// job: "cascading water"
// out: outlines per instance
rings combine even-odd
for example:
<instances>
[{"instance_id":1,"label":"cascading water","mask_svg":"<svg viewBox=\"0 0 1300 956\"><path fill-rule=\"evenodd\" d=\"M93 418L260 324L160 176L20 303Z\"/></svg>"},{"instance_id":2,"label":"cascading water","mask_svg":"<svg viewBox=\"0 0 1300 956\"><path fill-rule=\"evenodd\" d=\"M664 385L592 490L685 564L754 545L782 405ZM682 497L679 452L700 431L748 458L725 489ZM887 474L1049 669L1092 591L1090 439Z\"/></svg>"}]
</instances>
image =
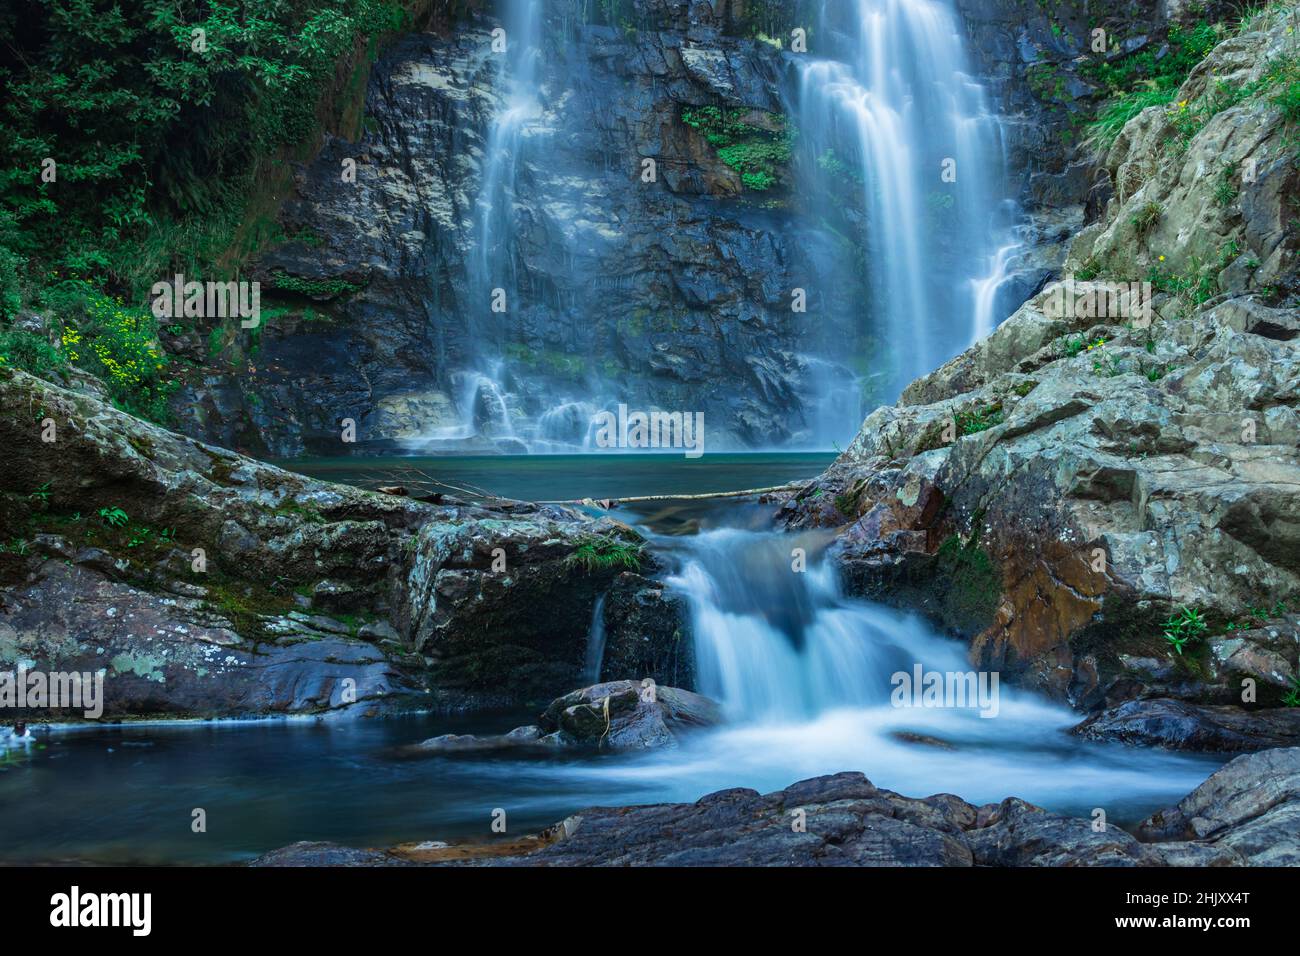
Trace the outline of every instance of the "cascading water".
<instances>
[{"instance_id":1,"label":"cascading water","mask_svg":"<svg viewBox=\"0 0 1300 956\"><path fill-rule=\"evenodd\" d=\"M843 192L855 193L865 208L866 258L875 298L870 308L892 362L886 390L895 394L910 380L937 367L972 340L979 326L993 321L983 316L975 287L994 286L985 298L992 302L1007 223L997 194L1004 193L1001 126L981 85L971 77L956 17L945 0L827 0L813 36L823 58L798 57L798 87L794 106L800 131L800 170L815 213L824 223L838 220Z\"/></svg>"},{"instance_id":2,"label":"cascading water","mask_svg":"<svg viewBox=\"0 0 1300 956\"><path fill-rule=\"evenodd\" d=\"M684 592L690 601L700 691L721 701L733 719L762 722L801 720L843 707L878 707L889 703L891 675L922 663L926 668L946 672L966 671L970 668L955 643L937 638L920 622L865 602L843 599L830 562L796 556L795 548L814 556L824 542L820 539L726 528L703 532L687 543L681 569L669 582ZM806 570L795 571L794 563L805 560Z\"/></svg>"},{"instance_id":3,"label":"cascading water","mask_svg":"<svg viewBox=\"0 0 1300 956\"><path fill-rule=\"evenodd\" d=\"M850 769L863 771L878 784L907 793L954 792L975 803L1012 794L1081 813L1102 793L1119 807L1148 807L1153 796L1197 785L1214 759L1084 743L1066 732L1080 718L1072 710L998 683L993 706L897 706L895 674L967 674L973 671L963 644L937 635L919 618L844 596L824 551L827 538L723 526L686 537L651 535L652 544L677 566L666 583L687 595L699 691L722 702L729 726L689 739L671 755L648 755L641 763L581 772L606 785L640 787L655 799L702 793L715 786L783 787L800 778ZM807 555L806 571L796 571L797 548Z\"/></svg>"},{"instance_id":4,"label":"cascading water","mask_svg":"<svg viewBox=\"0 0 1300 956\"><path fill-rule=\"evenodd\" d=\"M454 438L512 437L511 410L500 377L500 354L505 332L499 317L519 308L520 296L510 241L515 232L515 197L527 145L527 128L541 113L538 71L543 0L503 0L503 52L493 52L498 61L494 87L504 93L488 129L474 223L475 248L469 259L469 331L478 353L479 368L459 373L466 384L457 404L462 423ZM484 401L494 406L487 415L491 428L482 427ZM446 434L430 436L434 441L446 438Z\"/></svg>"}]
</instances>

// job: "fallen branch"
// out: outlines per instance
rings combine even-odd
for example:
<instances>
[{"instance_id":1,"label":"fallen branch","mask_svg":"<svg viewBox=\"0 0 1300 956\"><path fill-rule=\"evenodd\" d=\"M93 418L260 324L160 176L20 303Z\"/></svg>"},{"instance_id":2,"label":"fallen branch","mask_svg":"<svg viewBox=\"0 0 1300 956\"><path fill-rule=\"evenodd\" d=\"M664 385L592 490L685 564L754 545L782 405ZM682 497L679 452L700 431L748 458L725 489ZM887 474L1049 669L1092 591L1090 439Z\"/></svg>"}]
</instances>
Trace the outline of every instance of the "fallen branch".
<instances>
[{"instance_id":1,"label":"fallen branch","mask_svg":"<svg viewBox=\"0 0 1300 956\"><path fill-rule=\"evenodd\" d=\"M623 498L544 501L538 503L556 505L583 505L601 507L607 509L627 504L754 497L766 494L797 490L808 483L803 482L771 487L734 491L697 494L674 494L622 497Z\"/></svg>"}]
</instances>

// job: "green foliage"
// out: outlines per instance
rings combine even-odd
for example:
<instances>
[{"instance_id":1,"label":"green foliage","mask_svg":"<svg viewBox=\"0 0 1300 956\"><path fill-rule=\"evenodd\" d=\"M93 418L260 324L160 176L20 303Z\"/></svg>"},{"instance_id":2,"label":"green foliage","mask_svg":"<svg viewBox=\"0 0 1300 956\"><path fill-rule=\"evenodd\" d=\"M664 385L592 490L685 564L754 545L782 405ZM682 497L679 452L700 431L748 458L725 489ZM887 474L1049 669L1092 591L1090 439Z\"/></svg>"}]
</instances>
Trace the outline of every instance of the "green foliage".
<instances>
[{"instance_id":1,"label":"green foliage","mask_svg":"<svg viewBox=\"0 0 1300 956\"><path fill-rule=\"evenodd\" d=\"M1208 627L1201 612L1196 609L1190 609L1184 606L1165 623L1163 637L1178 655L1182 656L1188 643L1200 636Z\"/></svg>"},{"instance_id":2,"label":"green foliage","mask_svg":"<svg viewBox=\"0 0 1300 956\"><path fill-rule=\"evenodd\" d=\"M138 416L161 422L168 419L167 400L178 384L169 377L170 360L158 340L156 320L148 309L125 305L121 297L113 298L99 291L87 280L65 280L51 290L47 298L62 321L61 347L68 360L93 374L104 382L115 405Z\"/></svg>"},{"instance_id":3,"label":"green foliage","mask_svg":"<svg viewBox=\"0 0 1300 956\"><path fill-rule=\"evenodd\" d=\"M760 192L770 190L783 179L790 162L797 130L780 114L762 114L746 109L724 109L712 106L683 109L682 122L698 131L717 151L720 160L740 173L742 181L748 189ZM766 118L767 126L757 125L754 121L760 114Z\"/></svg>"},{"instance_id":4,"label":"green foliage","mask_svg":"<svg viewBox=\"0 0 1300 956\"><path fill-rule=\"evenodd\" d=\"M732 28L749 36L772 43L788 41L792 30L797 27L808 29L811 43L812 24L816 22L821 0L747 0L743 5L743 21L731 24Z\"/></svg>"},{"instance_id":5,"label":"green foliage","mask_svg":"<svg viewBox=\"0 0 1300 956\"><path fill-rule=\"evenodd\" d=\"M578 546L566 560L571 565L580 566L589 573L614 568L620 568L633 571L639 571L644 559L644 545L638 542L629 542L609 535L591 535L580 539Z\"/></svg>"},{"instance_id":6,"label":"green foliage","mask_svg":"<svg viewBox=\"0 0 1300 956\"><path fill-rule=\"evenodd\" d=\"M340 296L353 294L361 290L364 286L341 279L311 279L289 275L277 270L272 277L276 290L283 292L315 298L335 298Z\"/></svg>"},{"instance_id":7,"label":"green foliage","mask_svg":"<svg viewBox=\"0 0 1300 956\"><path fill-rule=\"evenodd\" d=\"M1089 129L1089 142L1101 151L1109 149L1127 122L1147 108L1169 104L1193 68L1204 59L1226 32L1221 25L1202 22L1189 26L1172 25L1169 31L1167 52L1148 49L1133 55L1112 60L1096 58L1080 68L1081 74L1109 91L1112 97L1098 112Z\"/></svg>"},{"instance_id":8,"label":"green foliage","mask_svg":"<svg viewBox=\"0 0 1300 956\"><path fill-rule=\"evenodd\" d=\"M59 314L66 338L52 347L11 332L0 332L0 363L50 375L70 361L101 377L118 407L163 421L168 393L174 390L151 317L141 308L153 283L175 271L217 279L229 274L232 261L271 237L271 230L243 223L258 188L284 152L319 135L318 107L328 95L339 59L353 52L358 37L393 32L407 25L409 0L236 0L218 5L204 0L13 0L0 14L0 88L0 137L7 159L0 171L0 323L11 319L26 300Z\"/></svg>"},{"instance_id":9,"label":"green foliage","mask_svg":"<svg viewBox=\"0 0 1300 956\"><path fill-rule=\"evenodd\" d=\"M987 406L980 406L973 409L958 412L955 417L955 421L958 431L963 435L975 434L989 429L1001 424L1005 421L1005 415L1001 403L997 403Z\"/></svg>"},{"instance_id":10,"label":"green foliage","mask_svg":"<svg viewBox=\"0 0 1300 956\"><path fill-rule=\"evenodd\" d=\"M126 285L122 267L133 259L116 254L120 248L138 243L160 218L200 217L229 212L246 193L252 157L298 141L314 129L317 90L356 35L400 24L402 7L383 0L241 0L217 5L191 0L15 0L8 16L40 27L14 32L15 43L0 45L0 79L8 88L0 118L0 136L9 143L7 167L0 174L0 204L22 228L14 252L121 287ZM56 182L42 181L43 160L55 160ZM201 29L207 48L194 49Z\"/></svg>"},{"instance_id":11,"label":"green foliage","mask_svg":"<svg viewBox=\"0 0 1300 956\"><path fill-rule=\"evenodd\" d=\"M119 507L105 507L98 510L98 515L104 523L114 528L120 528L126 526L129 521L129 517L127 513Z\"/></svg>"},{"instance_id":12,"label":"green foliage","mask_svg":"<svg viewBox=\"0 0 1300 956\"><path fill-rule=\"evenodd\" d=\"M1163 207L1157 202L1152 201L1145 204L1140 209L1132 218L1132 224L1139 236L1146 236L1163 215Z\"/></svg>"},{"instance_id":13,"label":"green foliage","mask_svg":"<svg viewBox=\"0 0 1300 956\"><path fill-rule=\"evenodd\" d=\"M57 348L40 336L23 330L0 330L0 368L16 368L47 379L62 378L68 364L66 356Z\"/></svg>"},{"instance_id":14,"label":"green foliage","mask_svg":"<svg viewBox=\"0 0 1300 956\"><path fill-rule=\"evenodd\" d=\"M1128 121L1151 106L1162 106L1170 102L1174 95L1174 90L1141 89L1119 95L1106 103L1099 111L1089 130L1089 142L1102 151L1109 150Z\"/></svg>"},{"instance_id":15,"label":"green foliage","mask_svg":"<svg viewBox=\"0 0 1300 956\"><path fill-rule=\"evenodd\" d=\"M1292 685L1282 699L1283 706L1292 707L1300 707L1300 676L1293 675L1291 678Z\"/></svg>"}]
</instances>

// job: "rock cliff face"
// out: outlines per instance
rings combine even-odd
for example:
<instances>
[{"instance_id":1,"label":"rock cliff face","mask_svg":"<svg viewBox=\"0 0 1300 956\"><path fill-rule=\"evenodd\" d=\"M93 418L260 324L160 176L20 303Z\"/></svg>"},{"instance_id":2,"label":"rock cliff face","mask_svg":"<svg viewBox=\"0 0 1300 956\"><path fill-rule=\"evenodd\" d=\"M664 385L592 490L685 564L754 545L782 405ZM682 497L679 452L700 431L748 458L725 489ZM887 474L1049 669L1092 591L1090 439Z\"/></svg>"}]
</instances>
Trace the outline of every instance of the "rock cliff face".
<instances>
[{"instance_id":1,"label":"rock cliff face","mask_svg":"<svg viewBox=\"0 0 1300 956\"><path fill-rule=\"evenodd\" d=\"M738 112L752 128L780 132L786 120L781 84L790 56L768 44L722 34L726 22L707 5L641 4L640 30L584 25L567 2L547 3L537 55L537 102L510 157L509 234L485 282L482 276L483 183L493 155L492 129L509 91L490 48L495 20L479 17L402 39L375 66L366 102L366 133L358 144L334 139L297 176L296 194L279 213L288 241L260 255L250 275L294 307L268 319L258 338L256 358L235 375L195 387L184 400L189 430L222 444L280 455L348 452L338 441L340 419L355 419L362 449L450 434L438 447L517 451L521 440L582 446L594 402L626 402L633 407L704 411L712 449L830 442L820 423L836 394L849 396L838 410L840 428L861 415L852 355L865 355L860 258L852 243L799 215L788 172L778 161L770 188L750 189L683 111L705 106ZM793 289L806 288L813 299L806 314L792 310ZM507 293L503 312L492 311L497 286ZM653 181L644 182L645 159L656 162ZM355 183L342 175L355 162Z\"/></svg>"},{"instance_id":2,"label":"rock cliff face","mask_svg":"<svg viewBox=\"0 0 1300 956\"><path fill-rule=\"evenodd\" d=\"M1130 120L1104 162L1114 196L1074 243L1066 271L1088 281L1053 284L1024 305L990 337L908 388L897 405L876 410L828 474L785 505L790 523L840 526L839 554L846 577L857 592L921 607L972 641L972 659L1085 709L1140 697L1275 705L1295 690L1300 637L1294 612L1300 588L1300 458L1297 234L1292 206L1299 192L1292 134L1259 77L1295 53L1287 19L1276 17L1259 30L1223 41L1187 81L1172 109L1153 107ZM1178 102L1197 101L1210 83L1226 94L1195 124L1181 123ZM1147 281L1155 298L1149 317L1128 294L1129 284ZM1255 173L1224 181L1223 169Z\"/></svg>"},{"instance_id":3,"label":"rock cliff face","mask_svg":"<svg viewBox=\"0 0 1300 956\"><path fill-rule=\"evenodd\" d=\"M481 506L446 499L425 503L318 482L146 424L101 402L18 372L0 371L0 437L8 451L0 465L0 670L105 672L105 716L193 716L309 713L394 706L444 708L551 700L556 688L583 683L587 641L598 595L609 589L627 564L643 561L636 533L611 521L594 521L567 509L503 502ZM641 647L615 676L666 680L676 674L655 664L672 658L652 647L663 634L629 614L611 623L609 640ZM51 719L75 719L76 713L50 712Z\"/></svg>"}]
</instances>

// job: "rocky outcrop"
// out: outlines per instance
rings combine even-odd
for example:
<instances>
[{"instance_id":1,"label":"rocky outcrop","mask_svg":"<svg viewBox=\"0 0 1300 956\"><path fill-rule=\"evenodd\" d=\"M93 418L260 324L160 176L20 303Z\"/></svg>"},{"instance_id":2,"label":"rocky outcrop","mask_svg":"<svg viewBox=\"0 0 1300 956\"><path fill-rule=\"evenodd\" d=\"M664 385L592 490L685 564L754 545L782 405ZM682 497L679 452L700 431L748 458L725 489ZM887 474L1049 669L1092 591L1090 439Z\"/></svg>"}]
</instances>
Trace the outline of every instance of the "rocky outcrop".
<instances>
[{"instance_id":1,"label":"rocky outcrop","mask_svg":"<svg viewBox=\"0 0 1300 956\"><path fill-rule=\"evenodd\" d=\"M1146 277L1181 296L1183 309L1213 297L1255 292L1270 304L1293 303L1299 292L1293 200L1300 192L1300 171L1295 162L1293 136L1274 97L1279 86L1268 77L1295 55L1293 34L1296 18L1294 10L1261 19L1260 29L1224 40L1186 79L1168 106L1148 107L1126 125L1103 160L1115 193L1102 219L1088 227L1072 245L1069 267L1132 281ZM1293 315L1272 336L1289 340L1297 333Z\"/></svg>"},{"instance_id":2,"label":"rocky outcrop","mask_svg":"<svg viewBox=\"0 0 1300 956\"><path fill-rule=\"evenodd\" d=\"M447 735L432 738L405 750L409 755L435 755L492 752L505 750L544 751L560 748L576 748L615 751L636 751L678 746L679 736L695 730L721 723L721 708L712 700L682 689L658 685L649 678L639 681L621 681L604 683L578 690L554 700L540 716L538 725L519 727L506 734L493 736Z\"/></svg>"},{"instance_id":3,"label":"rocky outcrop","mask_svg":"<svg viewBox=\"0 0 1300 956\"><path fill-rule=\"evenodd\" d=\"M259 858L258 865L330 865L336 853L341 864L401 865L412 862L526 866L1113 866L1289 865L1300 860L1295 816L1300 810L1300 749L1291 748L1236 758L1176 806L1140 824L1137 837L1113 825L1051 813L1015 798L977 808L948 793L915 800L877 787L860 772L815 778L766 795L747 789L723 790L692 803L584 810L532 839L531 845L503 856L489 844L462 848L454 857L443 843L427 855L412 847L399 848L378 859L366 852L318 844L298 844Z\"/></svg>"},{"instance_id":4,"label":"rocky outcrop","mask_svg":"<svg viewBox=\"0 0 1300 956\"><path fill-rule=\"evenodd\" d=\"M1261 176L1227 205L1217 201L1215 179L1195 176L1187 157L1218 149L1228 123L1236 145L1270 143L1278 134L1281 114L1266 96L1252 96L1202 127L1183 153L1139 132L1154 120L1146 112L1129 123L1122 140L1145 143L1149 180L1200 211L1196 229L1169 224L1162 256L1171 263L1194 261L1206 234L1239 237L1238 255L1272 263L1267 296L1225 259L1215 296L1203 299L1157 279L1149 315L1129 295L1127 283L1142 279L1140 256L1128 271L1047 287L986 339L908 388L897 405L876 410L831 470L784 505L787 524L838 527L837 557L852 591L917 608L971 640L973 661L1083 708L1100 708L1138 697L1172 697L1206 704L1281 703L1296 687L1300 637L1292 611L1300 590L1300 430L1295 298L1297 234L1264 228L1286 217L1278 184L1289 174L1260 157ZM1076 247L1116 249L1132 211L1128 201L1112 203L1106 219L1080 238ZM1274 54L1283 23L1245 38L1260 63ZM1242 39L1226 40L1190 83L1242 55Z\"/></svg>"},{"instance_id":5,"label":"rocky outcrop","mask_svg":"<svg viewBox=\"0 0 1300 956\"><path fill-rule=\"evenodd\" d=\"M596 599L628 564L644 561L636 534L612 521L594 521L570 510L508 502L478 505L442 498L435 504L315 481L152 426L94 399L18 372L0 371L0 439L8 452L0 462L0 667L105 673L105 716L197 716L315 712L394 705L444 708L550 699L555 687L579 683Z\"/></svg>"},{"instance_id":6,"label":"rocky outcrop","mask_svg":"<svg viewBox=\"0 0 1300 956\"><path fill-rule=\"evenodd\" d=\"M576 685L583 678L596 601L628 563L649 568L652 561L633 529L612 520L586 521L564 508L510 503L500 512L469 521L447 512L422 526L413 541L409 572L403 582L397 624L415 652L424 657L433 681L441 688L461 690L485 702L512 703L545 701L559 688Z\"/></svg>"},{"instance_id":7,"label":"rocky outcrop","mask_svg":"<svg viewBox=\"0 0 1300 956\"><path fill-rule=\"evenodd\" d=\"M1181 801L1176 807L1155 814L1137 827L1137 834L1172 863L1177 863L1179 850L1197 846L1215 853L1214 862L1271 866L1292 866L1300 864L1300 849L1296 836L1300 828L1300 748L1270 750L1236 758Z\"/></svg>"}]
</instances>

